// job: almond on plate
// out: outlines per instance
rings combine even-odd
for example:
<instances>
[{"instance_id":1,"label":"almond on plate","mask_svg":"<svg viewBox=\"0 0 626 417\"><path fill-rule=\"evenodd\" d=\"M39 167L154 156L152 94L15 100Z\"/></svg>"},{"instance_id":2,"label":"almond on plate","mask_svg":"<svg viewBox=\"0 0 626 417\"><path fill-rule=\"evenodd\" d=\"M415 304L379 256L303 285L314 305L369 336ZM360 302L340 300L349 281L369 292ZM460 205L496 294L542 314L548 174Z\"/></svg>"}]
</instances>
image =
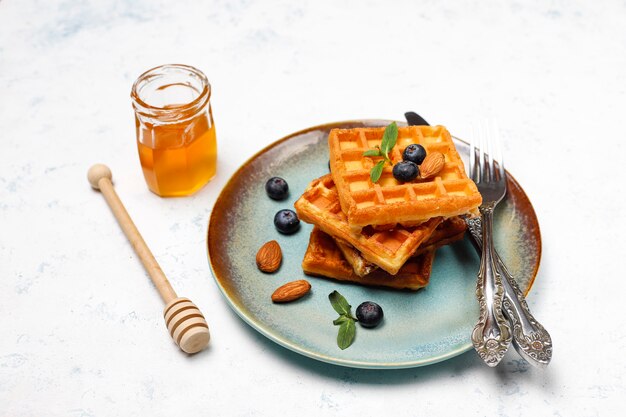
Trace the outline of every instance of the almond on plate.
<instances>
[{"instance_id":1,"label":"almond on plate","mask_svg":"<svg viewBox=\"0 0 626 417\"><path fill-rule=\"evenodd\" d=\"M305 280L296 280L283 285L275 290L271 297L272 301L276 303L287 302L295 300L300 298L310 291L311 287L310 283Z\"/></svg>"},{"instance_id":2,"label":"almond on plate","mask_svg":"<svg viewBox=\"0 0 626 417\"><path fill-rule=\"evenodd\" d=\"M276 271L280 266L282 259L282 252L280 246L277 241L273 240L266 243L261 247L257 253L256 258L256 263L258 267L261 271L271 273Z\"/></svg>"}]
</instances>

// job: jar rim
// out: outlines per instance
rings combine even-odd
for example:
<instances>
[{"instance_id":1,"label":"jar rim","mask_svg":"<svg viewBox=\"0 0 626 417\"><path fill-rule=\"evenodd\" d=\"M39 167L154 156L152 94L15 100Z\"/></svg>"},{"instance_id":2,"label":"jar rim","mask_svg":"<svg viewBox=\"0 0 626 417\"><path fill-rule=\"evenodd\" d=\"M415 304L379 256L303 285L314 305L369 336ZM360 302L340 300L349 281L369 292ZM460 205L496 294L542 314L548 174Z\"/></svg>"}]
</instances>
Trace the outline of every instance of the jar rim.
<instances>
[{"instance_id":1,"label":"jar rim","mask_svg":"<svg viewBox=\"0 0 626 417\"><path fill-rule=\"evenodd\" d=\"M205 74L201 71L193 66L182 64L165 64L151 68L140 75L135 81L132 86L131 93L131 97L135 103L141 108L154 113L166 115L190 109L195 107L199 104L210 99L211 90L211 86ZM161 75L164 69L171 69L188 71L199 78L202 84L202 89L199 93L198 97L187 103L172 105L166 107L153 105L141 99L138 89L141 84L147 81L152 77Z\"/></svg>"}]
</instances>

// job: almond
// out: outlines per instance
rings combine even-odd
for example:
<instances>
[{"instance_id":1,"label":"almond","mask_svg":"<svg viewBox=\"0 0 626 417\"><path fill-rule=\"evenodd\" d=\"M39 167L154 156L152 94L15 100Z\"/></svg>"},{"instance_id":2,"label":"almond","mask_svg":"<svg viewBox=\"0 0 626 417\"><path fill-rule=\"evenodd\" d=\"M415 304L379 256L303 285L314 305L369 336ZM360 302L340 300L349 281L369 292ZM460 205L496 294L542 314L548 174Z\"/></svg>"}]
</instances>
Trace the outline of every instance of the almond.
<instances>
[{"instance_id":1,"label":"almond","mask_svg":"<svg viewBox=\"0 0 626 417\"><path fill-rule=\"evenodd\" d=\"M295 300L300 298L310 291L311 287L309 282L305 280L296 280L283 285L275 290L271 297L272 301L276 303L287 302Z\"/></svg>"},{"instance_id":2,"label":"almond","mask_svg":"<svg viewBox=\"0 0 626 417\"><path fill-rule=\"evenodd\" d=\"M443 154L439 152L432 152L427 155L420 166L420 178L427 179L433 177L441 171L445 164L445 158Z\"/></svg>"},{"instance_id":3,"label":"almond","mask_svg":"<svg viewBox=\"0 0 626 417\"><path fill-rule=\"evenodd\" d=\"M261 271L271 273L276 271L279 267L281 263L282 259L282 252L280 246L277 241L273 240L266 243L261 247L257 253L256 258L256 263L258 267Z\"/></svg>"}]
</instances>

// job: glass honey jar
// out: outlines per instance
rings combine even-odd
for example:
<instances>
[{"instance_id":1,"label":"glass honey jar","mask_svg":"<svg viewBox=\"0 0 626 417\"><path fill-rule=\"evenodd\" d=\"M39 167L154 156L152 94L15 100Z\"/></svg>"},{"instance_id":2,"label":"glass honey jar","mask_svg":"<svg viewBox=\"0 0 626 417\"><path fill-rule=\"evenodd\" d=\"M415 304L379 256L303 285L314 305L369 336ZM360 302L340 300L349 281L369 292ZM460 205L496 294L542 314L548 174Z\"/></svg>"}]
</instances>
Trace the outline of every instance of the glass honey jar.
<instances>
[{"instance_id":1,"label":"glass honey jar","mask_svg":"<svg viewBox=\"0 0 626 417\"><path fill-rule=\"evenodd\" d=\"M211 88L206 76L197 69L187 65L173 64L156 67L145 72L133 84L131 95L135 115L136 135L139 157L145 179L150 190L161 197L184 196L192 194L201 188L216 174L217 162L217 148L215 128L210 104Z\"/></svg>"}]
</instances>

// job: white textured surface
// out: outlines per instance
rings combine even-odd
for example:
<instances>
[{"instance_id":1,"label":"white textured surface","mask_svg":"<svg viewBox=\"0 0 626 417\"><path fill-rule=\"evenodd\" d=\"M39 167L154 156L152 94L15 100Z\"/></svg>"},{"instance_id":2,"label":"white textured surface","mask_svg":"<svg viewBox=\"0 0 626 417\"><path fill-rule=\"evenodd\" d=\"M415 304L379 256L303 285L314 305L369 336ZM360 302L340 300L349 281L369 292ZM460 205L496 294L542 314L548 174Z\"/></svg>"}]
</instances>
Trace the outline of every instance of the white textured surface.
<instances>
[{"instance_id":1,"label":"white textured surface","mask_svg":"<svg viewBox=\"0 0 626 417\"><path fill-rule=\"evenodd\" d=\"M626 329L624 290L626 215L623 194L626 116L626 4L622 1L506 1L488 6L483 2L403 1L392 7L385 2L123 1L74 1L0 0L0 416L226 415L230 416L327 415L385 415L614 416L626 393ZM555 357L547 371L530 368L511 351L496 370L486 368L473 352L431 367L387 372L346 369L312 361L274 345L241 322L224 302L209 274L204 247L207 219L217 194L235 168L257 150L289 132L324 122L364 117L400 118L406 110L416 110L430 122L445 124L458 136L468 135L467 120L485 116L496 118L502 127L508 166L527 191L538 213L544 240L543 262L529 305L553 334ZM205 71L214 86L213 103L219 141L219 175L191 199L160 199L147 191L139 168L129 96L131 82L146 68L169 62L189 63ZM90 189L84 176L90 164L101 161L111 165L119 194L179 293L191 297L209 319L213 339L209 350L192 358L181 354L170 342L164 328L159 299L101 197Z\"/></svg>"}]
</instances>

